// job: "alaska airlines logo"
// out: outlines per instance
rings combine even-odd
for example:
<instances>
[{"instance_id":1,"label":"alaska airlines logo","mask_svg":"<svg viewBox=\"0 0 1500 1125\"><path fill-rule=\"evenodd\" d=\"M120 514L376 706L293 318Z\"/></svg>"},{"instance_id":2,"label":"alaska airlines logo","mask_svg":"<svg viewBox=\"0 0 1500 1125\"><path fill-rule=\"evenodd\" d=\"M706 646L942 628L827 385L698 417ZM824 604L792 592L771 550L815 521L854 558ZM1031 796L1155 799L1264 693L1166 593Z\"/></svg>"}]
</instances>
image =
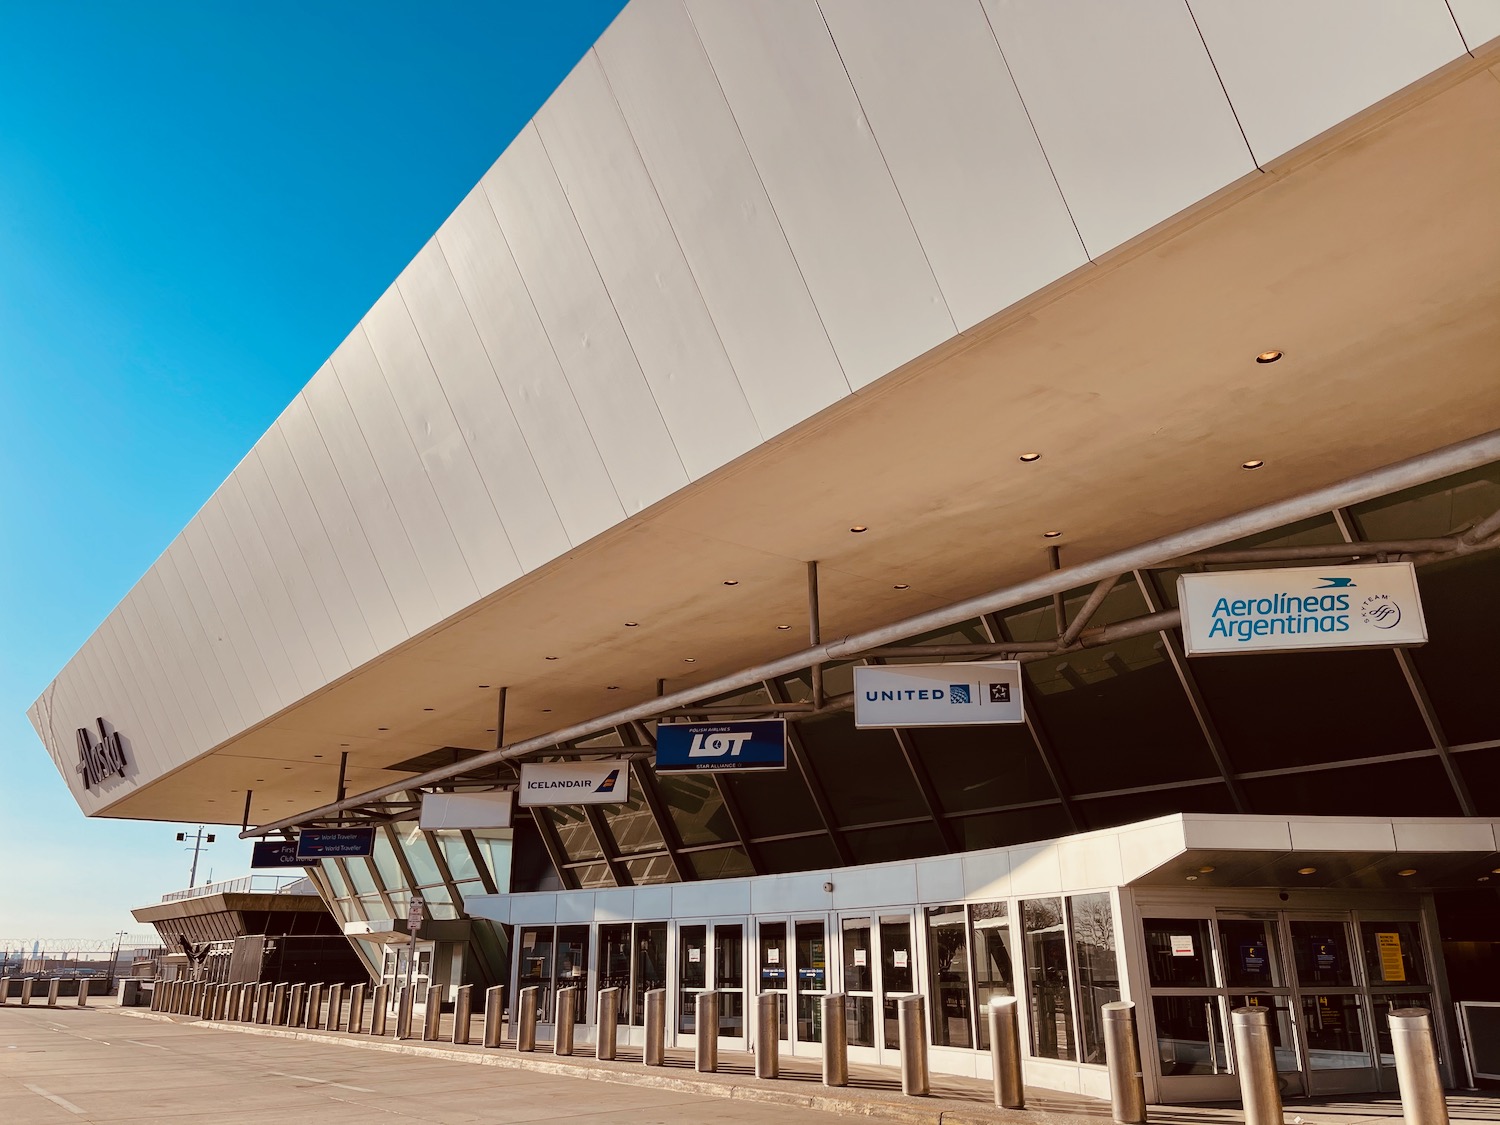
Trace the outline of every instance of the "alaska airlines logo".
<instances>
[{"instance_id":1,"label":"alaska airlines logo","mask_svg":"<svg viewBox=\"0 0 1500 1125\"><path fill-rule=\"evenodd\" d=\"M593 792L600 793L613 793L619 776L620 770L617 768L612 770L599 784Z\"/></svg>"},{"instance_id":2,"label":"alaska airlines logo","mask_svg":"<svg viewBox=\"0 0 1500 1125\"><path fill-rule=\"evenodd\" d=\"M753 739L753 731L727 731L720 733L699 732L692 737L688 753L689 758L703 758L738 757L742 748Z\"/></svg>"},{"instance_id":3,"label":"alaska airlines logo","mask_svg":"<svg viewBox=\"0 0 1500 1125\"><path fill-rule=\"evenodd\" d=\"M88 728L78 728L76 733L79 758L77 769L87 790L102 785L105 779L115 773L124 778L127 761L118 732L108 730L104 719L100 717L95 720L100 731L97 743Z\"/></svg>"}]
</instances>

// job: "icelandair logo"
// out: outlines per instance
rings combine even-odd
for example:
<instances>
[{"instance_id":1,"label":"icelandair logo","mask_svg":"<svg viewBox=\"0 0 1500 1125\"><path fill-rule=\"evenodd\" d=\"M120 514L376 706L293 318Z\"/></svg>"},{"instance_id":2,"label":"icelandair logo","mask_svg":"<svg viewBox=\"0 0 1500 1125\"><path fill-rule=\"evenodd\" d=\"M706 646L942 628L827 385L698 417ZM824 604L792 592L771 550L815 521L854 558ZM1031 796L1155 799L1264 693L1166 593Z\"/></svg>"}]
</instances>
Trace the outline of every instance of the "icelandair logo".
<instances>
[{"instance_id":1,"label":"icelandair logo","mask_svg":"<svg viewBox=\"0 0 1500 1125\"><path fill-rule=\"evenodd\" d=\"M573 789L587 789L591 787L594 793L612 793L618 780L620 769L613 770L595 786L591 778L560 778L544 780L529 780L524 788L531 790Z\"/></svg>"},{"instance_id":2,"label":"icelandair logo","mask_svg":"<svg viewBox=\"0 0 1500 1125\"><path fill-rule=\"evenodd\" d=\"M126 770L127 760L118 732L109 730L104 719L100 716L96 721L99 731L98 742L87 728L78 728L76 732L79 759L76 769L83 781L86 791L102 785L106 778L116 773L123 778Z\"/></svg>"},{"instance_id":3,"label":"icelandair logo","mask_svg":"<svg viewBox=\"0 0 1500 1125\"><path fill-rule=\"evenodd\" d=\"M611 793L613 792L620 773L619 769L613 769L606 777L595 789L594 792L599 793Z\"/></svg>"}]
</instances>

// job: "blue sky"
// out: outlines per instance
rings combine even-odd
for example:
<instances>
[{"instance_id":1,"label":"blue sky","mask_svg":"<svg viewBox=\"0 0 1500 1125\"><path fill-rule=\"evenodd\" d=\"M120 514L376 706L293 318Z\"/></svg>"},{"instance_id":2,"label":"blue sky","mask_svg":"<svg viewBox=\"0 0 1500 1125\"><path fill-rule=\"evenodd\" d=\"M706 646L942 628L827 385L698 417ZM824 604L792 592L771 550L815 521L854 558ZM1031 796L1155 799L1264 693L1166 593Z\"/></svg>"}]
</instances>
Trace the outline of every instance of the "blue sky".
<instances>
[{"instance_id":1,"label":"blue sky","mask_svg":"<svg viewBox=\"0 0 1500 1125\"><path fill-rule=\"evenodd\" d=\"M190 857L172 837L186 825L84 819L24 716L28 706L209 495L505 147L624 4L622 0L415 2L168 0L0 0L0 426L0 938L106 938L122 928L144 933L127 911L187 884ZM226 830L204 858L198 881L246 873L249 849Z\"/></svg>"}]
</instances>

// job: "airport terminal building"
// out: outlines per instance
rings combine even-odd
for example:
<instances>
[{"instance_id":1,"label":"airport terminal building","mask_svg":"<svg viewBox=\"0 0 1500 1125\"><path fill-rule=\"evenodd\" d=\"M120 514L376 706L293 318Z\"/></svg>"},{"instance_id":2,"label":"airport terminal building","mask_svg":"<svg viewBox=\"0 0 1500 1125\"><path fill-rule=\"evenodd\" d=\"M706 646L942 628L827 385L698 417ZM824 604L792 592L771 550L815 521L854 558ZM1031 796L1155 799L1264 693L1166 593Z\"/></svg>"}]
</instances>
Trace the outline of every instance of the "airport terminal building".
<instances>
[{"instance_id":1,"label":"airport terminal building","mask_svg":"<svg viewBox=\"0 0 1500 1125\"><path fill-rule=\"evenodd\" d=\"M579 1039L588 1041L598 988L620 986L625 1034L640 1037L644 991L667 988L671 1041L695 1042L695 994L719 990L723 1044L751 1049L754 996L782 994L782 1050L817 1053L822 995L844 993L852 1059L893 1061L895 996L924 994L935 1069L987 1076L984 1005L996 995L1019 996L1029 1083L1104 1094L1099 1004L1135 1000L1153 1100L1235 1097L1229 1009L1270 1006L1286 1088L1314 1093L1393 1089L1388 1009L1429 1006L1443 1035L1445 1078L1465 1082L1462 1003L1500 1000L1500 65L1500 10L1480 0L943 0L634 0L31 708L33 726L87 815L234 825L260 839L262 862L306 869L376 980L540 988L583 987Z\"/></svg>"}]
</instances>

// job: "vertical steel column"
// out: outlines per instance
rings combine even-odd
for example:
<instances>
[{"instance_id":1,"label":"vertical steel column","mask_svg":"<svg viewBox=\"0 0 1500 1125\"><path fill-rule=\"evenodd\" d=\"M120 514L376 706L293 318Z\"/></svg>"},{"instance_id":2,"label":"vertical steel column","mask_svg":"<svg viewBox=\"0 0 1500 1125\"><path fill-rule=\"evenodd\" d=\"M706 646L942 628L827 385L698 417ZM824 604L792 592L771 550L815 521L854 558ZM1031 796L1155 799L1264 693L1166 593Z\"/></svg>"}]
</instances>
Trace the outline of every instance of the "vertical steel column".
<instances>
[{"instance_id":1,"label":"vertical steel column","mask_svg":"<svg viewBox=\"0 0 1500 1125\"><path fill-rule=\"evenodd\" d=\"M695 1069L699 1072L713 1072L717 1071L718 1045L718 1036L720 1020L720 996L716 990L704 990L695 996L695 1030L696 1034Z\"/></svg>"},{"instance_id":2,"label":"vertical steel column","mask_svg":"<svg viewBox=\"0 0 1500 1125\"><path fill-rule=\"evenodd\" d=\"M370 1032L371 1036L384 1037L387 1032L389 1000L389 986L383 982L375 987L373 994Z\"/></svg>"},{"instance_id":3,"label":"vertical steel column","mask_svg":"<svg viewBox=\"0 0 1500 1125\"><path fill-rule=\"evenodd\" d=\"M352 1034L362 1034L364 1030L364 1012L367 987L364 982L357 982L350 990L349 1011L346 1026L346 1031Z\"/></svg>"},{"instance_id":4,"label":"vertical steel column","mask_svg":"<svg viewBox=\"0 0 1500 1125\"><path fill-rule=\"evenodd\" d=\"M1271 1011L1267 1008L1241 1007L1231 1012L1232 1029L1246 1125L1283 1125L1284 1119L1271 1033Z\"/></svg>"},{"instance_id":5,"label":"vertical steel column","mask_svg":"<svg viewBox=\"0 0 1500 1125\"><path fill-rule=\"evenodd\" d=\"M820 599L818 565L817 561L808 561L807 568L809 626L809 640L811 647L821 644ZM824 702L824 690L823 669L821 663L814 663L810 669L811 693L814 709L822 709Z\"/></svg>"},{"instance_id":6,"label":"vertical steel column","mask_svg":"<svg viewBox=\"0 0 1500 1125\"><path fill-rule=\"evenodd\" d=\"M517 1002L516 1019L516 1028L517 1050L521 1052L535 1052L537 1026L539 987L531 986L520 990Z\"/></svg>"},{"instance_id":7,"label":"vertical steel column","mask_svg":"<svg viewBox=\"0 0 1500 1125\"><path fill-rule=\"evenodd\" d=\"M293 1027L302 1026L307 987L303 981L292 984L289 994L286 1026Z\"/></svg>"},{"instance_id":8,"label":"vertical steel column","mask_svg":"<svg viewBox=\"0 0 1500 1125\"><path fill-rule=\"evenodd\" d=\"M288 986L285 982L275 983L271 995L270 1018L269 1022L274 1025L279 1026L286 1024Z\"/></svg>"},{"instance_id":9,"label":"vertical steel column","mask_svg":"<svg viewBox=\"0 0 1500 1125\"><path fill-rule=\"evenodd\" d=\"M77 1006L86 1008L89 994L91 981L87 978L79 978L79 989L77 997Z\"/></svg>"},{"instance_id":10,"label":"vertical steel column","mask_svg":"<svg viewBox=\"0 0 1500 1125\"><path fill-rule=\"evenodd\" d=\"M472 984L463 984L458 987L455 994L454 1019L451 1041L455 1044L468 1044L470 1040L470 1026L472 1014Z\"/></svg>"},{"instance_id":11,"label":"vertical steel column","mask_svg":"<svg viewBox=\"0 0 1500 1125\"><path fill-rule=\"evenodd\" d=\"M60 993L60 978L51 978L48 985L47 1006L56 1008Z\"/></svg>"},{"instance_id":12,"label":"vertical steel column","mask_svg":"<svg viewBox=\"0 0 1500 1125\"><path fill-rule=\"evenodd\" d=\"M597 1002L596 1058L603 1060L615 1060L617 1053L617 1042L619 1003L621 991L617 986L599 990Z\"/></svg>"},{"instance_id":13,"label":"vertical steel column","mask_svg":"<svg viewBox=\"0 0 1500 1125\"><path fill-rule=\"evenodd\" d=\"M414 1011L415 985L401 987L398 994L395 1039L402 1040L411 1038L411 1028Z\"/></svg>"},{"instance_id":14,"label":"vertical steel column","mask_svg":"<svg viewBox=\"0 0 1500 1125\"><path fill-rule=\"evenodd\" d=\"M990 1000L987 1016L991 1046L995 1105L1000 1108L1021 1109L1025 1106L1022 1060L1019 1027L1019 1003L1016 997L995 997Z\"/></svg>"},{"instance_id":15,"label":"vertical steel column","mask_svg":"<svg viewBox=\"0 0 1500 1125\"><path fill-rule=\"evenodd\" d=\"M343 1014L344 986L342 982L336 982L330 986L328 1002L328 1017L324 1026L326 1030L337 1031L343 1030L344 1021Z\"/></svg>"},{"instance_id":16,"label":"vertical steel column","mask_svg":"<svg viewBox=\"0 0 1500 1125\"><path fill-rule=\"evenodd\" d=\"M554 1045L554 1055L571 1056L574 1048L576 1013L577 987L569 986L558 990L556 997Z\"/></svg>"},{"instance_id":17,"label":"vertical steel column","mask_svg":"<svg viewBox=\"0 0 1500 1125\"><path fill-rule=\"evenodd\" d=\"M504 986L496 985L489 988L486 992L484 1020L483 1045L486 1048L497 1048L501 1045L504 1014L504 1004L503 1000Z\"/></svg>"},{"instance_id":18,"label":"vertical steel column","mask_svg":"<svg viewBox=\"0 0 1500 1125\"><path fill-rule=\"evenodd\" d=\"M1421 1008L1393 1009L1389 1015L1389 1025L1403 1112L1407 1125L1448 1125L1449 1120L1438 1063L1436 1047L1429 1011Z\"/></svg>"},{"instance_id":19,"label":"vertical steel column","mask_svg":"<svg viewBox=\"0 0 1500 1125\"><path fill-rule=\"evenodd\" d=\"M927 1054L925 1004L925 997L918 993L898 998L898 1037L903 1095L924 1097L930 1093L930 1081Z\"/></svg>"},{"instance_id":20,"label":"vertical steel column","mask_svg":"<svg viewBox=\"0 0 1500 1125\"><path fill-rule=\"evenodd\" d=\"M304 1028L316 1029L321 1025L324 986L321 982L308 985L306 997L306 1008L302 1024Z\"/></svg>"},{"instance_id":21,"label":"vertical steel column","mask_svg":"<svg viewBox=\"0 0 1500 1125\"><path fill-rule=\"evenodd\" d=\"M645 1015L645 1041L643 1049L643 1063L647 1066L664 1066L664 1046L666 1015L666 989L651 989L646 992L644 997Z\"/></svg>"},{"instance_id":22,"label":"vertical steel column","mask_svg":"<svg viewBox=\"0 0 1500 1125\"><path fill-rule=\"evenodd\" d=\"M779 1076L779 1056L780 994L776 992L766 992L757 997L757 1014L755 1056L755 1071L757 1078L773 1079Z\"/></svg>"},{"instance_id":23,"label":"vertical steel column","mask_svg":"<svg viewBox=\"0 0 1500 1125\"><path fill-rule=\"evenodd\" d=\"M1129 1001L1116 1001L1102 1005L1107 1067L1109 1072L1113 1120L1121 1125L1138 1125L1146 1120L1146 1104L1135 1020L1135 1004Z\"/></svg>"},{"instance_id":24,"label":"vertical steel column","mask_svg":"<svg viewBox=\"0 0 1500 1125\"><path fill-rule=\"evenodd\" d=\"M846 998L845 994L833 993L821 997L822 1023L822 1062L823 1084L830 1087L842 1087L848 1085L848 1070L847 1051L848 1047Z\"/></svg>"},{"instance_id":25,"label":"vertical steel column","mask_svg":"<svg viewBox=\"0 0 1500 1125\"><path fill-rule=\"evenodd\" d=\"M441 1031L442 997L444 989L442 985L430 985L427 991L426 997L422 1038L425 1042L440 1039Z\"/></svg>"}]
</instances>

